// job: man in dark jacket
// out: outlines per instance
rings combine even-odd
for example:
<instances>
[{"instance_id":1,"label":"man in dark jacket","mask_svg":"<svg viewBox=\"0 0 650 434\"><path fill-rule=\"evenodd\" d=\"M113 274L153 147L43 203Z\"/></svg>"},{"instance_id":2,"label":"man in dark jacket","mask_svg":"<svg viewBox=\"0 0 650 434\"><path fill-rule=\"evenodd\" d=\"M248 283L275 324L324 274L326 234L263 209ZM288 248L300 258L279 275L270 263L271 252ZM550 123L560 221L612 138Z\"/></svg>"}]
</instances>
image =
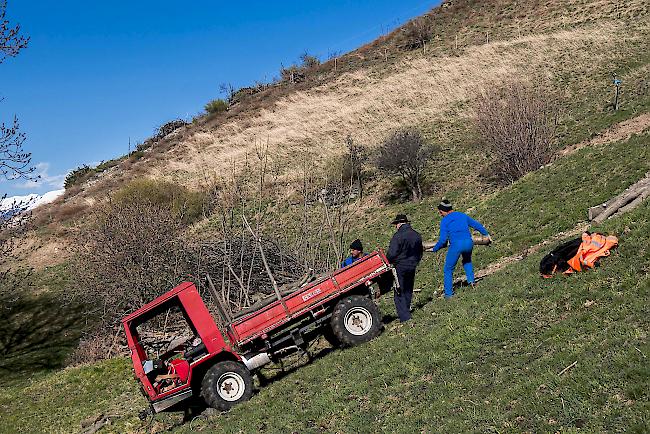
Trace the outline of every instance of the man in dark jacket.
<instances>
[{"instance_id":1,"label":"man in dark jacket","mask_svg":"<svg viewBox=\"0 0 650 434\"><path fill-rule=\"evenodd\" d=\"M396 226L396 232L392 238L390 244L387 254L387 258L395 268L397 273L399 287L394 294L394 300L398 317L402 323L411 319L410 308L413 293L416 269L422 257L423 253L422 239L420 234L413 229L410 225L406 215L399 214L391 223Z\"/></svg>"}]
</instances>

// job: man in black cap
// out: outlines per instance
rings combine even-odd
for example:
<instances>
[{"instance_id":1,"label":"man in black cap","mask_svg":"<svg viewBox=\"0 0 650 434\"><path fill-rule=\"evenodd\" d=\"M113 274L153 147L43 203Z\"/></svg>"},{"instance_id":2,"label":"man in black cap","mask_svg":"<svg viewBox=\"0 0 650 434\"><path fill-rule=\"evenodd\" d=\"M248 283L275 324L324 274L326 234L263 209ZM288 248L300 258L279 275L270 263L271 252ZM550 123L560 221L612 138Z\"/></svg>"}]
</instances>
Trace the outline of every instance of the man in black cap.
<instances>
[{"instance_id":1,"label":"man in black cap","mask_svg":"<svg viewBox=\"0 0 650 434\"><path fill-rule=\"evenodd\" d=\"M391 240L387 255L388 259L396 269L399 287L394 294L394 300L398 317L402 323L411 319L410 308L413 293L416 269L422 257L423 253L422 239L420 234L412 228L406 215L398 214L391 224L395 225L396 231Z\"/></svg>"},{"instance_id":2,"label":"man in black cap","mask_svg":"<svg viewBox=\"0 0 650 434\"><path fill-rule=\"evenodd\" d=\"M363 247L361 242L358 238L350 244L350 255L342 262L341 267L345 267L353 263L362 258L365 254L363 251Z\"/></svg>"}]
</instances>

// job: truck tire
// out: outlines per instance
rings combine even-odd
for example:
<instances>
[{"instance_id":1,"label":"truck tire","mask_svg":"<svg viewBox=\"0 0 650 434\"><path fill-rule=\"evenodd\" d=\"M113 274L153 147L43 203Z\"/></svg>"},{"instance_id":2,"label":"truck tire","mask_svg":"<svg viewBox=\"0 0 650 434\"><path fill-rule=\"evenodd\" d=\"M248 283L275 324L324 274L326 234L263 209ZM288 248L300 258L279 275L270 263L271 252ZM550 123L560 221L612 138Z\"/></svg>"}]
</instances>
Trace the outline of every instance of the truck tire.
<instances>
[{"instance_id":1,"label":"truck tire","mask_svg":"<svg viewBox=\"0 0 650 434\"><path fill-rule=\"evenodd\" d=\"M331 324L328 324L323 328L322 335L329 345L334 348L338 348L341 344L341 343L335 334L332 328Z\"/></svg>"},{"instance_id":2,"label":"truck tire","mask_svg":"<svg viewBox=\"0 0 650 434\"><path fill-rule=\"evenodd\" d=\"M335 336L341 344L348 346L358 345L369 341L378 336L381 330L381 319L379 310L375 303L367 297L355 295L346 298L338 302L334 309L331 321L331 325Z\"/></svg>"},{"instance_id":3,"label":"truck tire","mask_svg":"<svg viewBox=\"0 0 650 434\"><path fill-rule=\"evenodd\" d=\"M252 377L249 370L240 363L232 361L221 361L209 368L202 380L201 387L201 394L207 405L213 408L224 411L231 409L234 406L251 398L253 391L253 384Z\"/></svg>"}]
</instances>

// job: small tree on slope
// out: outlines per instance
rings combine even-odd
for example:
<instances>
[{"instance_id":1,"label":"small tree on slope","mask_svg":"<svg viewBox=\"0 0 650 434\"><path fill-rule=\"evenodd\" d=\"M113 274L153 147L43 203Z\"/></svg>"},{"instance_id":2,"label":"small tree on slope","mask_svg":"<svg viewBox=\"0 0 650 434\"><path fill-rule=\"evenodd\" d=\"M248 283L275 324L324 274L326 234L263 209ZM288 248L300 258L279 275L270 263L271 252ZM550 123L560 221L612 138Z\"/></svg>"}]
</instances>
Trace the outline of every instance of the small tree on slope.
<instances>
[{"instance_id":1,"label":"small tree on slope","mask_svg":"<svg viewBox=\"0 0 650 434\"><path fill-rule=\"evenodd\" d=\"M438 147L428 145L422 135L418 130L411 128L406 128L397 131L390 136L380 145L375 162L378 169L394 174L399 175L404 181L410 190L412 200L417 202L422 199L422 185L423 172L426 165L439 151Z\"/></svg>"},{"instance_id":2,"label":"small tree on slope","mask_svg":"<svg viewBox=\"0 0 650 434\"><path fill-rule=\"evenodd\" d=\"M493 88L482 93L477 97L475 125L485 149L494 161L489 173L500 183L509 184L550 162L552 158L557 124L557 108L554 99L540 90L519 82L511 82L504 88Z\"/></svg>"}]
</instances>

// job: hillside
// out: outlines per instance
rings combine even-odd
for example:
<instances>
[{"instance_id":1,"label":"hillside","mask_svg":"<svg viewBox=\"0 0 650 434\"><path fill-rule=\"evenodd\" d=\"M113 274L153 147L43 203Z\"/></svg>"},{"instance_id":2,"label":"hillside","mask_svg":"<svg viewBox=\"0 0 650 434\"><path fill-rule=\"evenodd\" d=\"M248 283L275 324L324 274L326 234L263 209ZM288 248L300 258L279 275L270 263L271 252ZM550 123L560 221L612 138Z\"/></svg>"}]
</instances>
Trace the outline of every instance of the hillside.
<instances>
[{"instance_id":1,"label":"hillside","mask_svg":"<svg viewBox=\"0 0 650 434\"><path fill-rule=\"evenodd\" d=\"M574 0L562 3L533 1L513 3L501 0L482 2L454 1L429 13L436 33L425 50L405 51L399 48L403 42L403 29L398 29L385 37L354 52L341 56L334 72L332 60L323 64L303 83L276 86L251 96L225 114L197 118L192 124L167 138L140 156L122 161L95 181L70 191L63 205L66 215L81 212L84 207L130 179L144 176L171 179L194 188L201 188L213 178L222 178L233 166L241 171L243 162L252 157L260 146L268 146L278 172L285 178L295 177L303 168L296 165L292 155L316 165L326 164L328 159L342 152L346 135L370 147L375 146L397 127L414 126L421 127L432 141L440 142L447 149L447 158L465 162L471 156L477 166L486 165L485 156L477 155L475 143L467 127L472 108L470 102L480 89L509 80L520 79L545 83L550 93L561 95L566 106L561 121L561 146L575 143L620 120L643 112L647 106L648 53L646 48L650 23L648 5L642 1ZM625 84L623 110L615 115L604 110L612 97L611 75L615 71ZM371 56L379 52L388 54L388 58Z\"/></svg>"},{"instance_id":2,"label":"hillside","mask_svg":"<svg viewBox=\"0 0 650 434\"><path fill-rule=\"evenodd\" d=\"M618 194L650 171L650 5L641 0L487 1L452 0L421 18L433 21L435 33L425 50L405 51L403 28L339 58L335 71L332 61L323 64L302 83L273 87L250 96L224 114L199 118L137 157L117 160L99 175L69 190L65 196L36 215L41 226L30 235L28 259L37 265L28 295L11 308L0 327L0 432L79 432L82 421L110 414L112 422L100 432L646 432L650 431L649 372L650 203L592 229L620 236L620 247L595 271L547 280L539 278L538 265L543 253L587 227L586 210ZM430 209L443 195L485 224L497 241L491 247L475 249L475 266L481 270L512 257L521 257L480 281L477 288L462 288L450 303L436 296L442 284L442 256L428 254L419 268L413 325L405 326L390 321L380 338L355 349L333 350L319 341L316 361L296 360L297 369L281 374L274 366L265 373L273 380L248 402L226 414L204 413L188 424L180 413L159 415L151 425L138 421L137 413L146 406L133 378L129 359L121 358L75 367L62 368L85 327L84 306L62 301L61 293L71 284L64 238L84 216L88 208L131 179L143 177L172 180L199 190L215 178L232 176L262 146L268 146L275 177L274 194L290 196L303 172L325 173L333 157L342 153L347 134L373 149L396 127L415 126L444 150L440 158L429 165L426 175L433 192L419 204L384 199L391 183L373 174L366 199L360 200L350 232L370 248L387 245L393 230L387 223L397 213L406 213L427 239L435 238L440 220ZM541 84L562 103L554 161L507 186L496 185L481 174L491 163L471 126L474 99L480 90L513 79ZM611 110L613 71L623 80L622 107L617 113ZM219 217L209 217L193 225L188 232L209 235ZM395 316L391 298L385 296L380 305L386 319ZM281 223L284 205L270 204L269 213ZM549 246L529 254L530 247L549 242Z\"/></svg>"},{"instance_id":3,"label":"hillside","mask_svg":"<svg viewBox=\"0 0 650 434\"><path fill-rule=\"evenodd\" d=\"M650 259L648 253L650 208L648 204L631 213L594 229L620 235L622 246L595 271L551 280L540 279L537 270L540 252L481 281L477 289L462 290L454 301L447 302L432 295L442 281L436 258L427 256L420 270L413 327L401 327L392 322L379 339L359 348L330 352L323 346L318 360L274 381L249 402L227 414L196 419L191 426L180 424L181 414L158 417L155 429L178 427L180 431L271 432L290 430L299 432L414 431L457 432L464 431L533 432L585 430L589 432L645 432L649 426L647 355L650 351L647 338ZM630 180L650 169L650 132L625 141L582 150L479 204L498 241L493 250L477 250L477 259L483 264L575 225L574 216L584 216L584 206L599 194L603 196L623 190ZM74 431L82 419L102 413L116 416L107 431L142 430L136 414L145 405L131 376L128 358L46 374L37 372L30 381L11 384L0 391L1 430L32 432L44 430ZM512 204L545 201L545 210L559 209L567 218L553 218L550 227L542 228L537 206L523 207L516 217L521 227L513 227L513 219L493 213L506 202ZM573 189L577 200L565 200L544 189L547 182L564 191ZM613 164L619 177L603 180L599 169L605 161ZM587 166L577 189L571 175L577 166ZM627 172L616 168L636 152L636 162L630 159ZM387 297L381 310L392 315L393 308ZM427 224L422 217L416 227L424 232ZM561 370L577 361L576 366L560 376ZM522 233L531 233L534 237L522 239ZM49 345L40 354L51 352Z\"/></svg>"}]
</instances>

